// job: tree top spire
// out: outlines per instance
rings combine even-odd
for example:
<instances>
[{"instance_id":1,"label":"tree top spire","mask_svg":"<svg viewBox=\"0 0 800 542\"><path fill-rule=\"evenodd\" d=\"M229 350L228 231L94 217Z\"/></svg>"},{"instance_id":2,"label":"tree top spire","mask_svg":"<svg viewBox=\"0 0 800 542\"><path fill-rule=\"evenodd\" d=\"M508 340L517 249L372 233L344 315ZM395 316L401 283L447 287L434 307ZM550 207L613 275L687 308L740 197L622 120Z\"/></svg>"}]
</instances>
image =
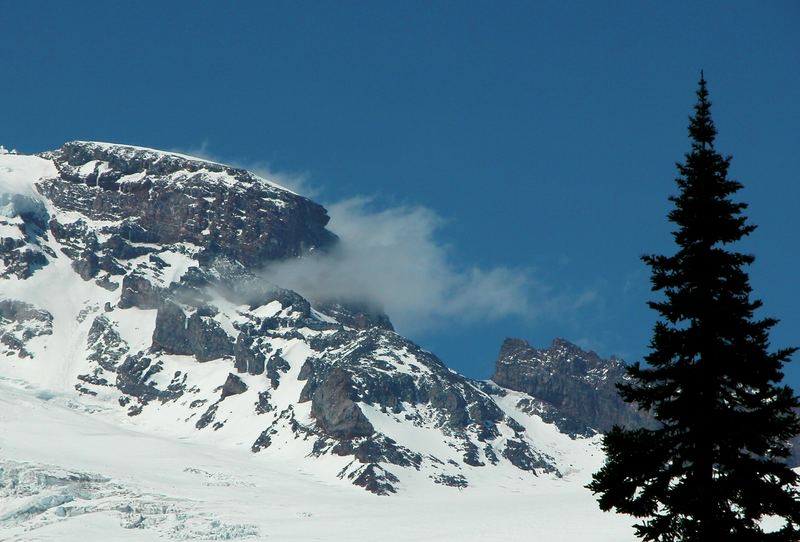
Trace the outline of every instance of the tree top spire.
<instances>
[{"instance_id":1,"label":"tree top spire","mask_svg":"<svg viewBox=\"0 0 800 542\"><path fill-rule=\"evenodd\" d=\"M701 70L699 83L696 93L698 100L694 107L695 113L693 117L690 117L689 134L693 142L693 147L698 148L713 148L715 138L717 131L711 118L709 94L703 70Z\"/></svg>"}]
</instances>

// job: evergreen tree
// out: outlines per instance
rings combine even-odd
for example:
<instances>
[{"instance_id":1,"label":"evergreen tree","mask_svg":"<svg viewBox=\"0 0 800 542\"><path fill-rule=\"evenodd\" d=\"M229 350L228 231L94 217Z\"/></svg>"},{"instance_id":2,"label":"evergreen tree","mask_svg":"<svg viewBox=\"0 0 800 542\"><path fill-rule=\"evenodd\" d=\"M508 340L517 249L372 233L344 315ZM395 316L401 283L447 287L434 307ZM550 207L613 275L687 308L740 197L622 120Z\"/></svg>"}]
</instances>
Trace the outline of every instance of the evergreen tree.
<instances>
[{"instance_id":1,"label":"evergreen tree","mask_svg":"<svg viewBox=\"0 0 800 542\"><path fill-rule=\"evenodd\" d=\"M678 195L669 198L675 204L667 218L677 226L673 234L678 250L673 256L643 256L651 271L652 290L663 294L662 300L647 303L659 314L644 367L637 363L629 367L627 381L619 386L622 398L651 413L657 421L653 428L627 429L616 426L603 438L607 461L588 486L598 497L601 508L631 515L642 520L636 527L636 536L649 541L719 542L728 541L800 541L800 477L784 463L789 453L788 440L800 432L800 421L792 409L800 403L789 387L780 385L783 367L796 349L770 350L768 335L777 320L753 318L762 302L750 299L751 289L745 267L753 262L753 256L732 250L729 246L755 230L742 213L748 205L730 199L743 185L726 177L731 159L720 155L714 147L716 132L711 116L706 82L701 74L694 115L690 118L689 133L693 146L679 165ZM776 515L784 527L764 533L759 520Z\"/></svg>"}]
</instances>

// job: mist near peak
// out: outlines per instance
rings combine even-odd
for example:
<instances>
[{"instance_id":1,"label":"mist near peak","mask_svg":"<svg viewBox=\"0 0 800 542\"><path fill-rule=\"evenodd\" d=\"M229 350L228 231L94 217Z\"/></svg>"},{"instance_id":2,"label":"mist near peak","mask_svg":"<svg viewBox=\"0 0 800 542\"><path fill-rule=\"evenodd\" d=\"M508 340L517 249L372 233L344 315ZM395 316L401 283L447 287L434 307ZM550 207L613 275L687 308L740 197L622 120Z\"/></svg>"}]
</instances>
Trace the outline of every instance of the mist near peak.
<instances>
[{"instance_id":1,"label":"mist near peak","mask_svg":"<svg viewBox=\"0 0 800 542\"><path fill-rule=\"evenodd\" d=\"M330 251L313 253L306 257L274 263L263 270L262 277L270 282L296 291L314 301L345 301L378 308L386 312L402 333L418 333L452 323L470 323L495 320L511 316L531 318L547 307L552 308L552 291L532 278L530 270L499 266L488 268L457 266L452 255L452 249L435 237L445 220L428 208L412 205L376 209L373 198L358 197L344 200L327 206L331 219L329 227L341 240Z\"/></svg>"}]
</instances>

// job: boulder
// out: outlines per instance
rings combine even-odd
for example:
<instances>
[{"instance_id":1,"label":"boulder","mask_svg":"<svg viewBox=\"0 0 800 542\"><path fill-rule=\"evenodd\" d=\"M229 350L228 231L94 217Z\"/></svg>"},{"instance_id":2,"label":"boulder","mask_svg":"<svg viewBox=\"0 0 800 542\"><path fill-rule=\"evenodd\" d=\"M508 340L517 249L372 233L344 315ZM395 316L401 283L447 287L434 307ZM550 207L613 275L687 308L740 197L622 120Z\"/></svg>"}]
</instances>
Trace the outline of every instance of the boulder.
<instances>
[{"instance_id":1,"label":"boulder","mask_svg":"<svg viewBox=\"0 0 800 542\"><path fill-rule=\"evenodd\" d=\"M349 439L357 437L369 436L374 433L374 428L353 399L353 390L349 374L341 369L335 368L315 391L312 397L311 415L317 421L318 427L327 434L340 439Z\"/></svg>"},{"instance_id":2,"label":"boulder","mask_svg":"<svg viewBox=\"0 0 800 542\"><path fill-rule=\"evenodd\" d=\"M200 312L194 314L187 318L183 310L173 302L167 301L160 306L157 313L155 327L152 340L152 349L180 355L194 355L199 362L203 362L233 354L234 350L233 342L216 321Z\"/></svg>"},{"instance_id":3,"label":"boulder","mask_svg":"<svg viewBox=\"0 0 800 542\"><path fill-rule=\"evenodd\" d=\"M237 395L245 392L248 388L246 384L237 376L232 373L229 373L227 378L221 389L221 400L233 395Z\"/></svg>"}]
</instances>

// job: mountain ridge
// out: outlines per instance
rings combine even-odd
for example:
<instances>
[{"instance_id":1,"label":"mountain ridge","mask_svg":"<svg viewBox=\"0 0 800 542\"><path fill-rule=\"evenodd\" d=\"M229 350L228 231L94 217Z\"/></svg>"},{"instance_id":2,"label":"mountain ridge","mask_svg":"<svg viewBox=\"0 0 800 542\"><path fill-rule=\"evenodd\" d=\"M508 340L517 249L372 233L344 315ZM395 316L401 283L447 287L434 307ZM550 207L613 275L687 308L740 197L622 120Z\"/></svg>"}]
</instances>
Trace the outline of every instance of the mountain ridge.
<instances>
[{"instance_id":1,"label":"mountain ridge","mask_svg":"<svg viewBox=\"0 0 800 542\"><path fill-rule=\"evenodd\" d=\"M267 262L300 257L335 246L336 236L326 229L327 215L323 207L237 168L153 149L89 142L69 142L59 149L40 154L34 183L41 206L34 212L12 201L0 221L4 269L0 283L0 338L6 355L0 375L63 391L71 389L98 409L117 408L139 425L225 446L232 442L257 454L322 462L331 475L382 496L399 492L410 477L422 476L433 484L465 488L485 469L502 476L564 477L576 472L574 458L597 448L596 431L572 420L560 427L555 421L567 418L557 404L544 409L516 391L462 377L435 356L393 330L389 317L371 308L340 301L315 302L266 281L259 271ZM34 160L21 154L0 156L0 176L12 176L15 161Z\"/></svg>"}]
</instances>

